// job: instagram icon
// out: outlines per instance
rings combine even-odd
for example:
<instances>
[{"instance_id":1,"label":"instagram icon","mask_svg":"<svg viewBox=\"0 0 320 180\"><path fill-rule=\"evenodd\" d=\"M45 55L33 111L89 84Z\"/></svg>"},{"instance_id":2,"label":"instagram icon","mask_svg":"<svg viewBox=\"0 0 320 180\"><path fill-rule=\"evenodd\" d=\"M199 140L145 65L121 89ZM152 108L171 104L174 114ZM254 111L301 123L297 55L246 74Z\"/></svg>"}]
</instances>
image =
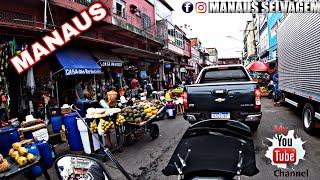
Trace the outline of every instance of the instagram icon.
<instances>
[{"instance_id":1,"label":"instagram icon","mask_svg":"<svg viewBox=\"0 0 320 180\"><path fill-rule=\"evenodd\" d=\"M207 5L206 2L197 2L195 8L197 13L206 13L207 9Z\"/></svg>"}]
</instances>

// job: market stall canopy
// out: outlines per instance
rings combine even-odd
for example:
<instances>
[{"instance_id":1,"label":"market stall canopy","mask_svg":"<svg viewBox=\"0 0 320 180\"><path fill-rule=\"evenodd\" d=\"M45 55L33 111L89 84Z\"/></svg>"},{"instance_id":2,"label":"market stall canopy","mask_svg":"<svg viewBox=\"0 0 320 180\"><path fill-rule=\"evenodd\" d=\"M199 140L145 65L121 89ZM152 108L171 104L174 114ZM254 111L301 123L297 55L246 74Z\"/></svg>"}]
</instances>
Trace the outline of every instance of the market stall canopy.
<instances>
[{"instance_id":1,"label":"market stall canopy","mask_svg":"<svg viewBox=\"0 0 320 180\"><path fill-rule=\"evenodd\" d=\"M60 50L55 54L59 62L62 66L63 68L55 73L53 74L55 74L63 70L65 71L65 75L67 76L72 75L82 75L97 74L101 74L101 67L96 63L94 59L89 52L79 49L63 49L65 50Z\"/></svg>"},{"instance_id":2,"label":"market stall canopy","mask_svg":"<svg viewBox=\"0 0 320 180\"><path fill-rule=\"evenodd\" d=\"M123 60L122 60L118 57L109 53L105 52L97 51L93 51L92 53L94 57L98 59L98 64L102 67L122 67L123 63Z\"/></svg>"},{"instance_id":3,"label":"market stall canopy","mask_svg":"<svg viewBox=\"0 0 320 180\"><path fill-rule=\"evenodd\" d=\"M246 67L248 70L258 72L267 72L268 70L268 66L264 63L260 61L256 61L256 62L251 63L247 66Z\"/></svg>"}]
</instances>

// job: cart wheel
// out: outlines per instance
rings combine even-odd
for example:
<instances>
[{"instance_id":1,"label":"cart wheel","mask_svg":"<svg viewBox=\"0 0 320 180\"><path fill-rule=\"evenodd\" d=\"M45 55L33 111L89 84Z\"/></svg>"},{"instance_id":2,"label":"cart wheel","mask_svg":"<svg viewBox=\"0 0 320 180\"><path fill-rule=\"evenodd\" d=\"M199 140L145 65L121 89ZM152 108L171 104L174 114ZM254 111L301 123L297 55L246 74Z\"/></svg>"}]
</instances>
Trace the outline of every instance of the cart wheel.
<instances>
[{"instance_id":1,"label":"cart wheel","mask_svg":"<svg viewBox=\"0 0 320 180\"><path fill-rule=\"evenodd\" d=\"M118 151L120 153L122 153L124 149L122 144L121 146L120 144Z\"/></svg>"},{"instance_id":2,"label":"cart wheel","mask_svg":"<svg viewBox=\"0 0 320 180\"><path fill-rule=\"evenodd\" d=\"M152 141L153 140L157 138L158 138L159 134L159 128L157 124L151 124L150 131L150 136L152 137Z\"/></svg>"},{"instance_id":3,"label":"cart wheel","mask_svg":"<svg viewBox=\"0 0 320 180\"><path fill-rule=\"evenodd\" d=\"M135 138L134 134L131 134L126 138L125 142L126 140L125 144L128 146L132 145L136 142L136 138Z\"/></svg>"}]
</instances>

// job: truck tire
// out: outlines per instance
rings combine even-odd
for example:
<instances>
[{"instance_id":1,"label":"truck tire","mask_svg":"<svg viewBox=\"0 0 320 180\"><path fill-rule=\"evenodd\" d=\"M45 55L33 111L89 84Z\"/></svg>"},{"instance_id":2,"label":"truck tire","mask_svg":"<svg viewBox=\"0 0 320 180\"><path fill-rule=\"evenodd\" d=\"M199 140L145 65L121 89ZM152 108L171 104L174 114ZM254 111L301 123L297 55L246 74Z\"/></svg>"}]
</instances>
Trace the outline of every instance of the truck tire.
<instances>
[{"instance_id":1,"label":"truck tire","mask_svg":"<svg viewBox=\"0 0 320 180\"><path fill-rule=\"evenodd\" d=\"M316 120L314 116L315 115L315 111L313 106L311 104L307 103L304 106L302 113L302 121L304 129L308 134L313 135L315 132L315 126Z\"/></svg>"}]
</instances>

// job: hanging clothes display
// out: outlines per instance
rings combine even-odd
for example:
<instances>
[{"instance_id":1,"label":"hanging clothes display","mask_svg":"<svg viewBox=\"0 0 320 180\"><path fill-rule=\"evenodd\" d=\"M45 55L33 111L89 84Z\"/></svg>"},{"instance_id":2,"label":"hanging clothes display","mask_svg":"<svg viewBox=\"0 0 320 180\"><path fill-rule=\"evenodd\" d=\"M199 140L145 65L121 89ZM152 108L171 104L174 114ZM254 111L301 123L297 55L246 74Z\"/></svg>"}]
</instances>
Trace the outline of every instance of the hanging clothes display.
<instances>
[{"instance_id":1,"label":"hanging clothes display","mask_svg":"<svg viewBox=\"0 0 320 180\"><path fill-rule=\"evenodd\" d=\"M33 68L30 68L29 72L28 70L27 79L27 88L29 88L32 95L35 93L35 87L36 89L35 82Z\"/></svg>"},{"instance_id":2,"label":"hanging clothes display","mask_svg":"<svg viewBox=\"0 0 320 180\"><path fill-rule=\"evenodd\" d=\"M9 64L9 59L11 56L11 51L9 43L8 42L4 44L1 44L0 47L0 81L2 88L5 88L4 90L6 91L6 87L2 87L6 85L6 77Z\"/></svg>"}]
</instances>

